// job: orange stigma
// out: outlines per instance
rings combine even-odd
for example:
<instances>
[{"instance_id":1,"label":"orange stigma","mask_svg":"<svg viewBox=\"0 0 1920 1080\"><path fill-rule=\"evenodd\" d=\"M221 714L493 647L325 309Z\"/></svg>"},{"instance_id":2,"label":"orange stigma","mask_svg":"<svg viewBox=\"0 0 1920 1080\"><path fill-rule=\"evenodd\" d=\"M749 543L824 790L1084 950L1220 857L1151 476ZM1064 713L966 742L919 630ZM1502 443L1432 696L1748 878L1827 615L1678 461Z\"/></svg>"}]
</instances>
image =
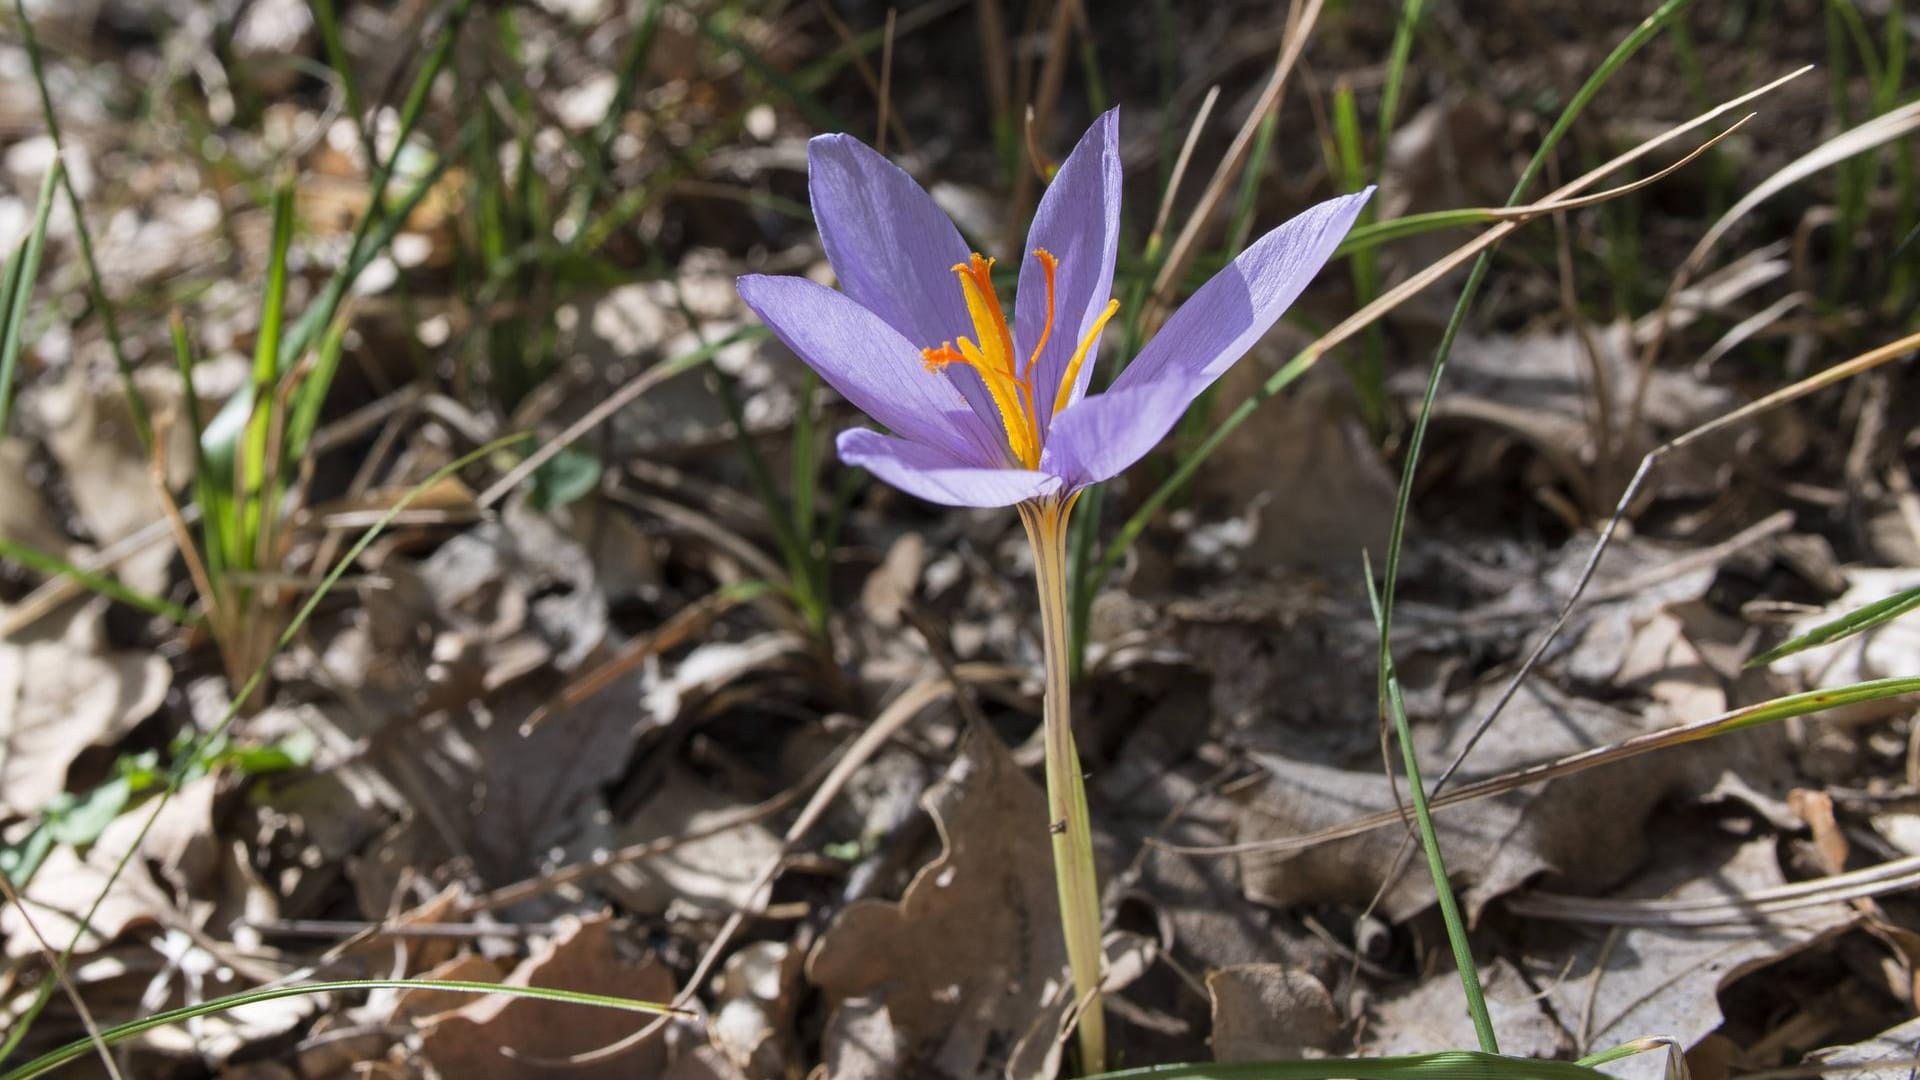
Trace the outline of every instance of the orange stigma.
<instances>
[{"instance_id":1,"label":"orange stigma","mask_svg":"<svg viewBox=\"0 0 1920 1080\"><path fill-rule=\"evenodd\" d=\"M975 339L963 337L921 350L927 370L937 372L954 363L971 366L980 377L1001 418L1011 453L1025 468L1037 468L1043 441L1036 405L1034 371L1054 329L1057 257L1043 248L1032 251L1043 269L1046 293L1045 318L1037 342L1023 366L1015 358L1013 337L990 276L994 260L972 253L968 262L954 265L974 327ZM1055 392L1052 413L1057 413L1066 405L1088 351L1120 304L1111 299L1074 353Z\"/></svg>"}]
</instances>

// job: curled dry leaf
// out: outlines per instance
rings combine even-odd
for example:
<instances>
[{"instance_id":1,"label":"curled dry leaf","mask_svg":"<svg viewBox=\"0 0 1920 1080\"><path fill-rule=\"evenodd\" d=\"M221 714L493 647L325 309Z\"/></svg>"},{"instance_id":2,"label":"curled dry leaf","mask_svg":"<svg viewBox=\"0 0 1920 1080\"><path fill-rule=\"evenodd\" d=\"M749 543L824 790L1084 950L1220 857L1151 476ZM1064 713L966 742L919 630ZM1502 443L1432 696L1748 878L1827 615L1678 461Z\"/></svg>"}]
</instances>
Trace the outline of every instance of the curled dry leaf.
<instances>
[{"instance_id":1,"label":"curled dry leaf","mask_svg":"<svg viewBox=\"0 0 1920 1080\"><path fill-rule=\"evenodd\" d=\"M1298 1058L1334 1050L1342 1034L1342 1018L1326 986L1311 973L1281 964L1246 964L1219 969L1207 974L1206 985L1211 1003L1213 1056L1215 1061L1234 1062Z\"/></svg>"},{"instance_id":2,"label":"curled dry leaf","mask_svg":"<svg viewBox=\"0 0 1920 1080\"><path fill-rule=\"evenodd\" d=\"M1044 796L992 733L974 730L947 776L923 800L941 832L943 853L916 873L900 902L858 901L841 911L807 961L807 974L838 1010L852 999L867 998L866 1009L884 1008L916 1068L961 1080L999 1078L1006 1050L1024 1033L1052 987L1064 979L1065 957L1059 927ZM829 1061L853 1051L830 1041L824 1048ZM847 1022L829 1023L829 1035L848 1032Z\"/></svg>"},{"instance_id":3,"label":"curled dry leaf","mask_svg":"<svg viewBox=\"0 0 1920 1080\"><path fill-rule=\"evenodd\" d=\"M1707 791L1721 772L1737 763L1764 770L1776 767L1778 733L1762 729L1589 771L1538 786L1449 808L1435 814L1440 839L1470 914L1544 871L1590 886L1606 886L1632 870L1647 851L1646 825L1658 804L1669 794ZM1541 679L1527 682L1471 758L1472 775L1488 775L1639 734L1658 725L1645 716L1565 694ZM1330 768L1270 754L1256 757L1268 769L1268 780L1246 794L1235 833L1241 842L1301 834L1395 807L1388 780L1378 772ZM1240 857L1247 896L1277 906L1322 902L1367 903L1401 853L1405 830L1385 828L1284 856L1252 853ZM1432 903L1432 884L1424 873L1402 873L1383 900L1382 913L1398 922ZM1421 746L1428 761L1447 761L1487 710L1499 687L1488 687L1456 719L1443 746Z\"/></svg>"},{"instance_id":4,"label":"curled dry leaf","mask_svg":"<svg viewBox=\"0 0 1920 1080\"><path fill-rule=\"evenodd\" d=\"M665 1067L665 1040L658 1034L630 1055L585 1067L567 1068L538 1064L536 1059L554 1059L612 1044L652 1019L637 1013L499 996L482 998L432 1019L422 1038L421 1055L445 1076L502 1078L569 1077L575 1080L609 1080L656 1075ZM543 943L502 982L507 985L545 987L660 1002L671 1000L675 990L672 973L656 958L619 937L610 918L604 915L569 921L557 936Z\"/></svg>"}]
</instances>

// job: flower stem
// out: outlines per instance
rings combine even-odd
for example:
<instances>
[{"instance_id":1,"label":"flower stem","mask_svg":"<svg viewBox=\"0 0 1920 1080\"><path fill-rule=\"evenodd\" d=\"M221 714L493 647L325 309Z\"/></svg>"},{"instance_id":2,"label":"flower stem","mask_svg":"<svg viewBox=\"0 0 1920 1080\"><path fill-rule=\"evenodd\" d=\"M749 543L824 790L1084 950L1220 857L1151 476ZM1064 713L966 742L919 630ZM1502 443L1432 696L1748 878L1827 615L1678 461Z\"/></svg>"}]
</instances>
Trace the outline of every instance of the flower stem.
<instances>
[{"instance_id":1,"label":"flower stem","mask_svg":"<svg viewBox=\"0 0 1920 1080\"><path fill-rule=\"evenodd\" d=\"M1069 627L1066 548L1067 523L1074 499L1027 502L1018 507L1032 548L1041 615L1045 664L1044 739L1049 818L1063 933L1077 1001L1081 1004L1078 1031L1082 1073L1101 1073L1105 1067L1105 1029L1099 990L1102 975L1101 908L1092 847L1091 825L1080 764L1071 728Z\"/></svg>"}]
</instances>

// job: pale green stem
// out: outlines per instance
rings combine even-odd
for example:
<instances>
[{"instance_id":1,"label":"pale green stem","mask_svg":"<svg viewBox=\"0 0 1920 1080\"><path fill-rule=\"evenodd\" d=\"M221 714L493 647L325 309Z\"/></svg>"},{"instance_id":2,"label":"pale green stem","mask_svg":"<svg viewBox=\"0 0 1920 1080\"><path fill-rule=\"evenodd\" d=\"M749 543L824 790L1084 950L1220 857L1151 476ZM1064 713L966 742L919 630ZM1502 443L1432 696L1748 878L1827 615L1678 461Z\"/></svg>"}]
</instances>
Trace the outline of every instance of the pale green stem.
<instances>
[{"instance_id":1,"label":"pale green stem","mask_svg":"<svg viewBox=\"0 0 1920 1080\"><path fill-rule=\"evenodd\" d=\"M1051 499L1021 504L1019 508L1032 547L1041 616L1045 663L1044 736L1048 809L1063 933L1077 1000L1081 1006L1078 1029L1082 1073L1101 1073L1105 1067L1105 1028L1099 989L1102 976L1101 911L1084 783L1071 726L1067 568L1067 523L1074 499L1062 501Z\"/></svg>"}]
</instances>

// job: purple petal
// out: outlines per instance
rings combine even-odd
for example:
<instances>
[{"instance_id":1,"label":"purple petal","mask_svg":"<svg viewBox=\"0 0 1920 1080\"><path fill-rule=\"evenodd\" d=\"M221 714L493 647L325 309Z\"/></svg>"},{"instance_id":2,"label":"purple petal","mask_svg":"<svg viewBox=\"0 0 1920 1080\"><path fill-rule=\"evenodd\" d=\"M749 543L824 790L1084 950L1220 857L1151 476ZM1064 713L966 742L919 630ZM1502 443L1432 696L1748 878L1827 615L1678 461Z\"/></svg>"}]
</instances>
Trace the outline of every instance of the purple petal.
<instances>
[{"instance_id":1,"label":"purple petal","mask_svg":"<svg viewBox=\"0 0 1920 1080\"><path fill-rule=\"evenodd\" d=\"M842 431L837 441L838 453L845 464L865 468L884 482L927 501L952 506L988 508L1006 506L1052 493L1060 489L1060 479L1047 473L1020 469L979 467L935 447L888 436L866 429Z\"/></svg>"},{"instance_id":2,"label":"purple petal","mask_svg":"<svg viewBox=\"0 0 1920 1080\"><path fill-rule=\"evenodd\" d=\"M918 348L938 346L974 332L953 267L968 260L970 249L948 217L906 172L857 139L842 133L813 137L808 146L810 199L825 251L842 289ZM956 364L945 371L984 428L1002 438L997 410L977 373Z\"/></svg>"},{"instance_id":3,"label":"purple petal","mask_svg":"<svg viewBox=\"0 0 1920 1080\"><path fill-rule=\"evenodd\" d=\"M1040 466L1061 476L1071 489L1111 478L1145 456L1166 434L1195 399L1263 336L1316 274L1351 227L1369 195L1369 190L1321 203L1263 236L1179 309L1115 381L1110 391L1073 403L1055 419Z\"/></svg>"},{"instance_id":4,"label":"purple petal","mask_svg":"<svg viewBox=\"0 0 1920 1080\"><path fill-rule=\"evenodd\" d=\"M1316 275L1355 222L1373 188L1329 200L1307 210L1263 236L1203 286L1175 312L1112 384L1115 391L1165 379L1197 382L1190 397L1219 377L1265 334Z\"/></svg>"},{"instance_id":5,"label":"purple petal","mask_svg":"<svg viewBox=\"0 0 1920 1080\"><path fill-rule=\"evenodd\" d=\"M843 291L919 347L935 346L973 329L952 266L968 261L970 250L956 228L930 197L907 173L852 136L837 134L814 137L808 146L810 199L825 251Z\"/></svg>"},{"instance_id":6,"label":"purple petal","mask_svg":"<svg viewBox=\"0 0 1920 1080\"><path fill-rule=\"evenodd\" d=\"M1057 415L1040 463L1041 469L1060 476L1070 491L1112 478L1145 456L1171 429L1207 383L1196 380L1181 381L1168 379L1112 390L1077 401Z\"/></svg>"},{"instance_id":7,"label":"purple petal","mask_svg":"<svg viewBox=\"0 0 1920 1080\"><path fill-rule=\"evenodd\" d=\"M742 298L785 344L853 405L905 438L937 447L950 455L978 465L996 462L1003 457L978 427L955 426L955 416L968 413L966 403L948 380L926 370L917 349L876 315L845 295L803 278L750 275L739 278L736 286Z\"/></svg>"},{"instance_id":8,"label":"purple petal","mask_svg":"<svg viewBox=\"0 0 1920 1080\"><path fill-rule=\"evenodd\" d=\"M1119 238L1122 172L1118 148L1118 108L1098 116L1062 165L1038 206L1021 261L1016 306L1016 334L1022 363L1030 356L1047 319L1045 273L1032 251L1045 248L1059 260L1055 286L1054 323L1035 370L1036 404L1044 428L1075 348L1092 327L1109 298ZM1076 376L1069 401L1083 395L1094 368L1096 350L1090 350Z\"/></svg>"}]
</instances>

